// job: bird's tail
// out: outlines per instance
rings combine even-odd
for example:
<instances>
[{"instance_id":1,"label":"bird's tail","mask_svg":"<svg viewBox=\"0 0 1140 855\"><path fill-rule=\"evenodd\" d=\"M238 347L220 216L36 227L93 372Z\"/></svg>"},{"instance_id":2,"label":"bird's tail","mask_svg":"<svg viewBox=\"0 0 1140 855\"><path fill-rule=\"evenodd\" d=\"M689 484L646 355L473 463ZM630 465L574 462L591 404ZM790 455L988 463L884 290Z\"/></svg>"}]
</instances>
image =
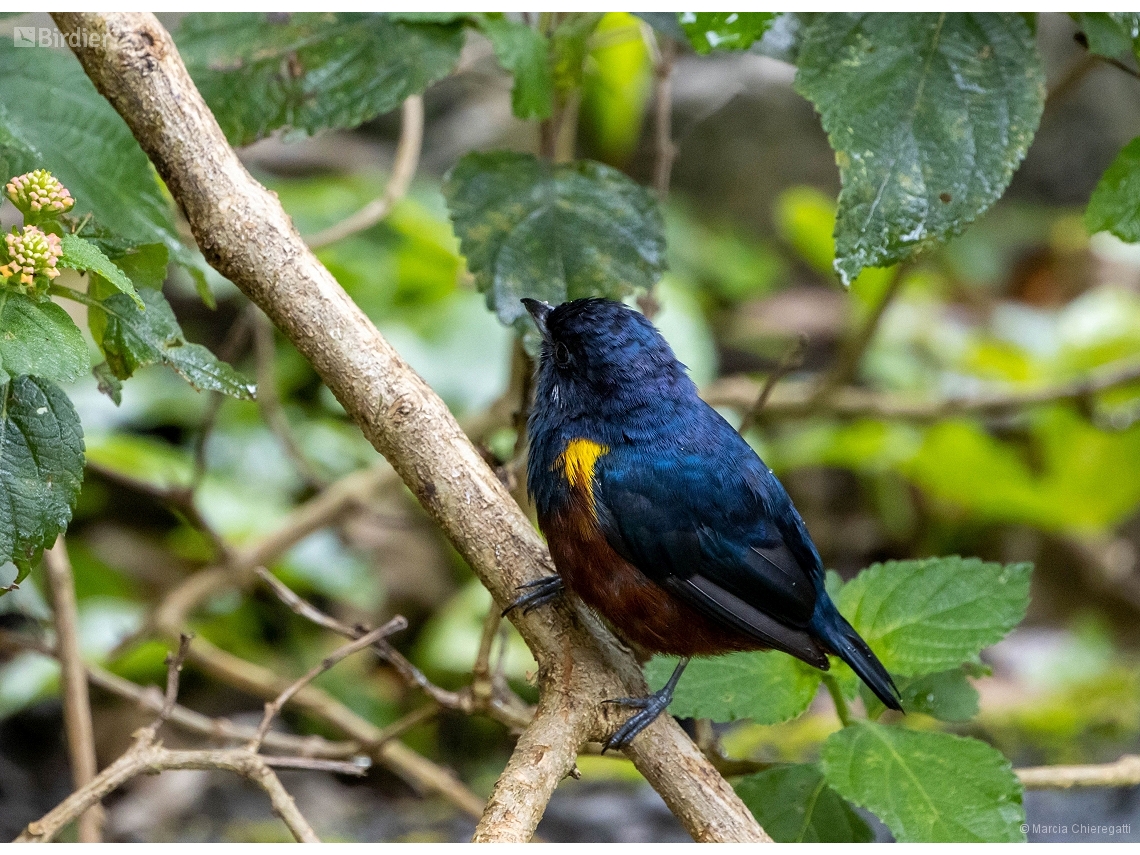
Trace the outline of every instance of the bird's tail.
<instances>
[{"instance_id":1,"label":"bird's tail","mask_svg":"<svg viewBox=\"0 0 1140 855\"><path fill-rule=\"evenodd\" d=\"M891 709L902 711L898 689L889 673L866 643L840 613L826 593L821 590L811 622L814 632L832 652L849 665L885 706Z\"/></svg>"}]
</instances>

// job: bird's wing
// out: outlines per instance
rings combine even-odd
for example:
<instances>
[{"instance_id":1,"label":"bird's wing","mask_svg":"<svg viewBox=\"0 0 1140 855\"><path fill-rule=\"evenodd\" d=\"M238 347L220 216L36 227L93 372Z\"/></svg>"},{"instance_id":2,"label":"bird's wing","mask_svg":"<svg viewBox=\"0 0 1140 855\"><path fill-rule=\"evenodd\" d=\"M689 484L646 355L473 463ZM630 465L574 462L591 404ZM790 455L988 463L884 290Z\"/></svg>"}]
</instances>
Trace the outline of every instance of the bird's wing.
<instances>
[{"instance_id":1,"label":"bird's wing","mask_svg":"<svg viewBox=\"0 0 1140 855\"><path fill-rule=\"evenodd\" d=\"M595 499L599 524L611 547L637 568L700 611L772 645L812 661L819 656L804 656L804 632L816 606L819 559L802 523L780 484L750 449L726 424L729 433L709 438L712 451L682 450L656 455L643 454L635 445L614 450L599 461Z\"/></svg>"}]
</instances>

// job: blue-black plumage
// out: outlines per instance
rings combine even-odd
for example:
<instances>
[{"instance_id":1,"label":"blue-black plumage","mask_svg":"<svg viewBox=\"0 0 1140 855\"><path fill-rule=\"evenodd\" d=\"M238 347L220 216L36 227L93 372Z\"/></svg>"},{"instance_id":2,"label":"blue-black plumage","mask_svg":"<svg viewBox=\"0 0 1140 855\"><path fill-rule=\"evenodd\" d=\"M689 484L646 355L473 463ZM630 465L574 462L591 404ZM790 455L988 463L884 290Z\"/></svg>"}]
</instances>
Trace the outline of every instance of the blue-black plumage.
<instances>
[{"instance_id":1,"label":"blue-black plumage","mask_svg":"<svg viewBox=\"0 0 1140 855\"><path fill-rule=\"evenodd\" d=\"M523 300L543 335L534 406L529 421L528 487L562 582L630 641L648 653L667 653L685 657L754 649L778 649L826 671L830 652L849 664L886 706L899 710L898 692L888 672L833 604L825 591L823 564L801 518L779 480L731 426L704 401L666 341L647 318L621 303L591 298L552 307L534 300ZM686 659L667 688L650 699L629 702L643 709L608 744L614 748L626 744L664 708ZM519 601L527 606L548 600L558 590L559 580L552 580Z\"/></svg>"}]
</instances>

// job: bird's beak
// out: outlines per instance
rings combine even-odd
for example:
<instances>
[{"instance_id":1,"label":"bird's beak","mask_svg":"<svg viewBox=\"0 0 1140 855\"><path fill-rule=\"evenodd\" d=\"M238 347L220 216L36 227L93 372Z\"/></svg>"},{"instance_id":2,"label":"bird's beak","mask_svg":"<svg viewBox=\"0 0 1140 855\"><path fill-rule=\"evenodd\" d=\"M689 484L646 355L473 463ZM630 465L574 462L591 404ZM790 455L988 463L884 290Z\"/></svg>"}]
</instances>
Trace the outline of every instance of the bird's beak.
<instances>
[{"instance_id":1,"label":"bird's beak","mask_svg":"<svg viewBox=\"0 0 1140 855\"><path fill-rule=\"evenodd\" d=\"M536 326L544 338L548 338L547 318L553 308L546 302L524 297L521 301L534 320Z\"/></svg>"}]
</instances>

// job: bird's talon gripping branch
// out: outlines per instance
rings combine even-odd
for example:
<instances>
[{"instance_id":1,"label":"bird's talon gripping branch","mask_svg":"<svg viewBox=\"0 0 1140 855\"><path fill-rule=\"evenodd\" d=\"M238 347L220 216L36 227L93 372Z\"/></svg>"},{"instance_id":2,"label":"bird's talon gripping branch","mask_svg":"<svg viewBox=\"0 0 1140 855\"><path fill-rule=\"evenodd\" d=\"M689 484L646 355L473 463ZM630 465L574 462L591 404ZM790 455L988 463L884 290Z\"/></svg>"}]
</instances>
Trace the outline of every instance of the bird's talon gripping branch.
<instances>
[{"instance_id":1,"label":"bird's talon gripping branch","mask_svg":"<svg viewBox=\"0 0 1140 855\"><path fill-rule=\"evenodd\" d=\"M679 662L670 678L662 689L645 698L619 698L606 700L602 703L619 705L641 710L628 720L606 740L603 746L603 753L608 750L619 750L630 744L634 738L668 708L673 699L675 688L685 668L691 660L684 658Z\"/></svg>"},{"instance_id":2,"label":"bird's talon gripping branch","mask_svg":"<svg viewBox=\"0 0 1140 855\"><path fill-rule=\"evenodd\" d=\"M525 614L554 600L564 592L564 586L561 577L557 575L553 575L519 585L517 589L527 591L511 603L501 614L505 617L513 610L521 607Z\"/></svg>"}]
</instances>

